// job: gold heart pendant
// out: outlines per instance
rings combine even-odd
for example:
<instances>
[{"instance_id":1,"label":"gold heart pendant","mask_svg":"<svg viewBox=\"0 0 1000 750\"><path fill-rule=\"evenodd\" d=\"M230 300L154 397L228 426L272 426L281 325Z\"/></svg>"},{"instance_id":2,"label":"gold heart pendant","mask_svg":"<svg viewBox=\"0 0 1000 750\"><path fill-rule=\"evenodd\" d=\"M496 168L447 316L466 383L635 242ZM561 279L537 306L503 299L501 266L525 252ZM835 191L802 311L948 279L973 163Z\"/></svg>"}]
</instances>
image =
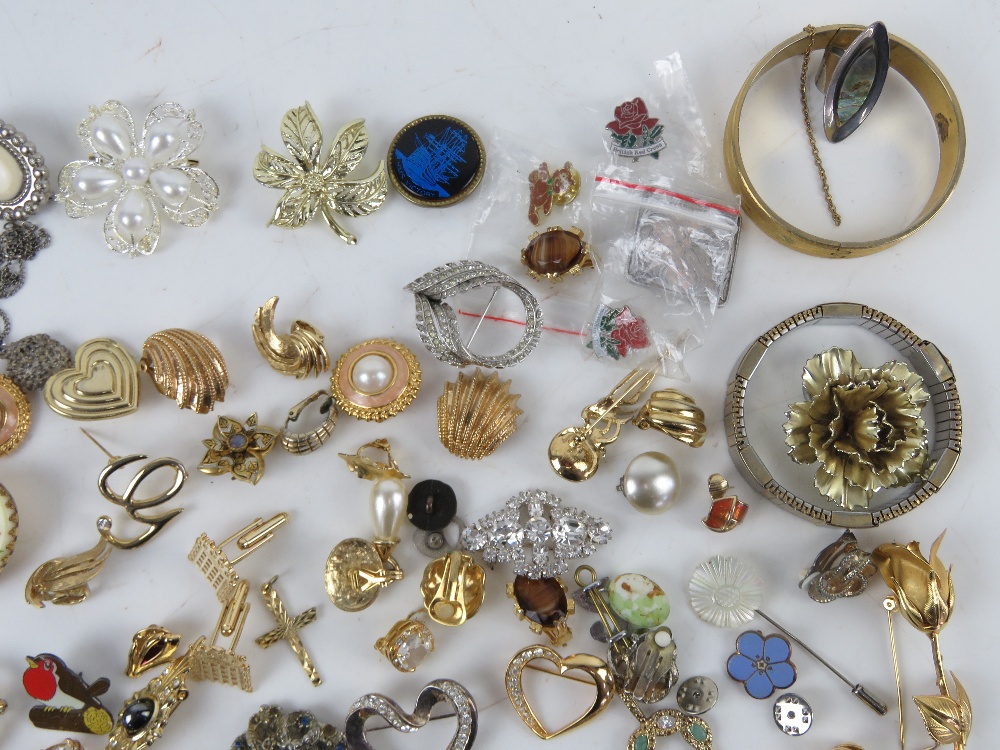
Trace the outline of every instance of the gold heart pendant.
<instances>
[{"instance_id":1,"label":"gold heart pendant","mask_svg":"<svg viewBox=\"0 0 1000 750\"><path fill-rule=\"evenodd\" d=\"M130 354L116 341L109 339L93 339L80 346L75 355L75 367L58 372L51 376L44 387L44 400L52 410L65 417L81 420L92 420L112 418L126 415L135 411L138 407L139 389L137 364Z\"/></svg>"},{"instance_id":2,"label":"gold heart pendant","mask_svg":"<svg viewBox=\"0 0 1000 750\"><path fill-rule=\"evenodd\" d=\"M544 740L554 738L583 724L597 715L610 704L615 694L614 679L607 664L597 657L587 654L574 654L564 658L552 649L544 646L530 646L518 652L510 662L506 675L506 686L509 699L523 722L539 737ZM558 671L541 670L569 679L578 679L567 675L569 671L578 670L590 677L596 689L596 695L593 703L582 715L560 728L553 731L546 728L541 724L523 691L522 680L524 669L540 669L529 664L539 659L551 662Z\"/></svg>"}]
</instances>

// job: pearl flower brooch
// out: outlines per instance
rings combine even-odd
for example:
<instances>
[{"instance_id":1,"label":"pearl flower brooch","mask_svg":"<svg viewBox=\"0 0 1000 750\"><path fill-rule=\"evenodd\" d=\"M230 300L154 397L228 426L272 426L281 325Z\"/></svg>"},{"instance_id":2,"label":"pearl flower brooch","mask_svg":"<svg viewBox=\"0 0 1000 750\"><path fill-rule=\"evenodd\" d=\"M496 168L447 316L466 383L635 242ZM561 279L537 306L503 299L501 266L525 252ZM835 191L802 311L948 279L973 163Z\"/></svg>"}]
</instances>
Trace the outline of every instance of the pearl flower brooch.
<instances>
[{"instance_id":1,"label":"pearl flower brooch","mask_svg":"<svg viewBox=\"0 0 1000 750\"><path fill-rule=\"evenodd\" d=\"M93 108L77 129L80 140L90 153L89 158L71 162L60 171L58 200L64 202L69 217L78 218L91 215L100 209L109 208L103 227L105 239L110 249L133 256L151 254L156 248L160 233L160 213L185 226L201 226L218 206L218 185L188 156L201 144L205 129L194 117L194 112L174 103L164 103L155 107L146 118L140 137L136 139L132 116L120 102L112 100Z\"/></svg>"}]
</instances>

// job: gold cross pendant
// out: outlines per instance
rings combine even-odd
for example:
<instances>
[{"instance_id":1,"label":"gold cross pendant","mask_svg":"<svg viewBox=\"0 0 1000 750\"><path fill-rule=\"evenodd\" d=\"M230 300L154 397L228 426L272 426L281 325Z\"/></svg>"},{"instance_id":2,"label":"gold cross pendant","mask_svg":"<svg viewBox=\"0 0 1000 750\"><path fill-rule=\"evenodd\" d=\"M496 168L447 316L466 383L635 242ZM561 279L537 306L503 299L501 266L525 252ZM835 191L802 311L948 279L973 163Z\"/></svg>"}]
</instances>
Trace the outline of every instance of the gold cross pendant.
<instances>
[{"instance_id":1,"label":"gold cross pendant","mask_svg":"<svg viewBox=\"0 0 1000 750\"><path fill-rule=\"evenodd\" d=\"M318 612L314 607L294 617L290 616L273 586L277 579L277 575L262 586L261 592L266 605L278 623L277 627L257 638L255 642L262 648L267 648L281 640L287 641L314 686L319 686L322 681L297 632L303 627L315 621Z\"/></svg>"}]
</instances>

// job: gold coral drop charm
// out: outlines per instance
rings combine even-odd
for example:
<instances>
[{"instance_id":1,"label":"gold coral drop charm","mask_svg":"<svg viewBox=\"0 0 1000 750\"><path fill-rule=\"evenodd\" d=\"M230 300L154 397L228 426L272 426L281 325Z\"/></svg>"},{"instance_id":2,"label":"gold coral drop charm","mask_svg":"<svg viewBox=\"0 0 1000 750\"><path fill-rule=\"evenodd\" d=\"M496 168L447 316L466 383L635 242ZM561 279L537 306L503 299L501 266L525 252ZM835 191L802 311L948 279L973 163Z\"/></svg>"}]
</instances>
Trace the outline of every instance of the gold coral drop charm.
<instances>
[{"instance_id":1,"label":"gold coral drop charm","mask_svg":"<svg viewBox=\"0 0 1000 750\"><path fill-rule=\"evenodd\" d=\"M302 379L311 375L317 376L328 369L330 365L329 356L323 344L324 336L320 331L310 324L300 320L294 321L288 334L276 334L274 328L274 313L279 297L273 296L261 307L257 308L252 329L253 339L258 351L273 369L280 373Z\"/></svg>"}]
</instances>

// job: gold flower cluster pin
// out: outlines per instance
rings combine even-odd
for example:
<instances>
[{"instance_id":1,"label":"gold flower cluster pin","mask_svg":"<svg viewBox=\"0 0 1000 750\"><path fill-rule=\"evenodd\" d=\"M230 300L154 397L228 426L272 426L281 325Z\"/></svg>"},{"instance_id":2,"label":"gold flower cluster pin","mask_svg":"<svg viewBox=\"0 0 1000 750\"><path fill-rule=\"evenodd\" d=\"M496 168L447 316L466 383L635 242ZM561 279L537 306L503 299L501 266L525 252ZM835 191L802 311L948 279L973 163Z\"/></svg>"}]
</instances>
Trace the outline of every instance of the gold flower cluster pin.
<instances>
[{"instance_id":1,"label":"gold flower cluster pin","mask_svg":"<svg viewBox=\"0 0 1000 750\"><path fill-rule=\"evenodd\" d=\"M877 490L909 484L923 471L928 453L926 427L921 411L930 398L921 378L904 363L892 361L875 368L862 368L851 350L832 348L809 359L803 371L803 390L807 400L790 405L784 429L790 457L799 464L820 463L814 479L816 488L838 505L847 509L866 508Z\"/></svg>"}]
</instances>

